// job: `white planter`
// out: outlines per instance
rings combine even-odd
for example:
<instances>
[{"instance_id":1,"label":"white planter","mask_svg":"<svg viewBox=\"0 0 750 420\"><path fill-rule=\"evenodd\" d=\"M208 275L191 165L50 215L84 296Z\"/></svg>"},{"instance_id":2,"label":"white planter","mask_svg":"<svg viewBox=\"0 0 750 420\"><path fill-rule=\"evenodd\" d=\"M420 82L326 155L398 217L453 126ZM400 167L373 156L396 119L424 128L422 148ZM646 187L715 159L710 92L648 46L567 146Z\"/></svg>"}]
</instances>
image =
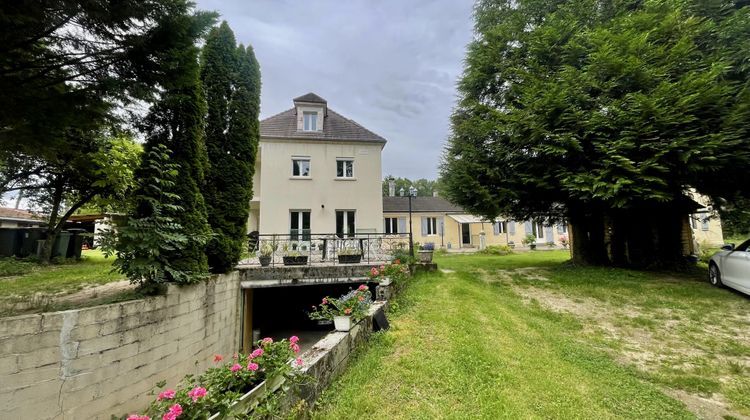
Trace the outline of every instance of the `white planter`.
<instances>
[{"instance_id":1,"label":"white planter","mask_svg":"<svg viewBox=\"0 0 750 420\"><path fill-rule=\"evenodd\" d=\"M254 388L240 397L239 399L231 404L227 413L223 415L216 413L210 416L208 420L233 419L238 415L250 411L255 407L269 394L274 392L281 387L286 380L283 376L277 376L263 381Z\"/></svg>"},{"instance_id":2,"label":"white planter","mask_svg":"<svg viewBox=\"0 0 750 420\"><path fill-rule=\"evenodd\" d=\"M349 316L334 316L334 325L336 331L347 332L351 330L352 324L352 318Z\"/></svg>"}]
</instances>

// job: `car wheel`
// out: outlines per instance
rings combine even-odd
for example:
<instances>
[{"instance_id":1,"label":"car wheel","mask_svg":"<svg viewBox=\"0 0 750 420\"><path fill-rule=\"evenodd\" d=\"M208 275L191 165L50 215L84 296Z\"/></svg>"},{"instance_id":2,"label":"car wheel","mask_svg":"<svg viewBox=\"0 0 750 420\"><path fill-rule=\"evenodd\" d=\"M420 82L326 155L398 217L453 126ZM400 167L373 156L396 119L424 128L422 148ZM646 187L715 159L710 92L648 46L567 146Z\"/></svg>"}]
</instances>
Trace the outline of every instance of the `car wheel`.
<instances>
[{"instance_id":1,"label":"car wheel","mask_svg":"<svg viewBox=\"0 0 750 420\"><path fill-rule=\"evenodd\" d=\"M721 275L718 267L717 264L712 262L709 266L709 282L713 285L719 287L723 285L721 281Z\"/></svg>"}]
</instances>

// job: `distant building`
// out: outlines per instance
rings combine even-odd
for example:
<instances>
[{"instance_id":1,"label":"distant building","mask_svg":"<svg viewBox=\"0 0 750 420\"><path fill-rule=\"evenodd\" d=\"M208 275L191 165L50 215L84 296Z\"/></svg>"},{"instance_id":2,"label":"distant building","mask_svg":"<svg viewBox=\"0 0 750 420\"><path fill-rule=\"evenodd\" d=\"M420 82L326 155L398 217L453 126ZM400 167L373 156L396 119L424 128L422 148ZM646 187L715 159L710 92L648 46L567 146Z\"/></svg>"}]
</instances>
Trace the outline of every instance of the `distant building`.
<instances>
[{"instance_id":1,"label":"distant building","mask_svg":"<svg viewBox=\"0 0 750 420\"><path fill-rule=\"evenodd\" d=\"M36 226L46 225L46 222L40 217L28 211L11 208L0 207L0 228L38 227Z\"/></svg>"}]
</instances>

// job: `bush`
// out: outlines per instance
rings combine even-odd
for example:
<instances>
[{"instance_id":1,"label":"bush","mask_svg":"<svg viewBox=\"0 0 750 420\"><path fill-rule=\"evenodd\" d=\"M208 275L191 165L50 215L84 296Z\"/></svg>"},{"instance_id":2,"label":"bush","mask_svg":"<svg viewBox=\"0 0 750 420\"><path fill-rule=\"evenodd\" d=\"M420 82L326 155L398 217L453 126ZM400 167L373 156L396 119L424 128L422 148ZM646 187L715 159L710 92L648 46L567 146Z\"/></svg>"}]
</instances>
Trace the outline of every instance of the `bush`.
<instances>
[{"instance_id":1,"label":"bush","mask_svg":"<svg viewBox=\"0 0 750 420\"><path fill-rule=\"evenodd\" d=\"M371 293L366 285L362 284L358 288L347 293L338 298L331 298L329 295L323 298L321 304L317 307L313 307L313 311L309 315L310 320L332 320L336 316L351 316L353 320L358 321L364 317L372 301Z\"/></svg>"},{"instance_id":2,"label":"bush","mask_svg":"<svg viewBox=\"0 0 750 420\"><path fill-rule=\"evenodd\" d=\"M491 245L482 250L477 253L488 255L505 255L512 254L513 252L510 246L506 245Z\"/></svg>"},{"instance_id":3,"label":"bush","mask_svg":"<svg viewBox=\"0 0 750 420\"><path fill-rule=\"evenodd\" d=\"M0 258L0 277L12 276L16 276L30 273L37 268L37 264L30 260L19 259L12 257Z\"/></svg>"},{"instance_id":4,"label":"bush","mask_svg":"<svg viewBox=\"0 0 750 420\"><path fill-rule=\"evenodd\" d=\"M394 284L398 284L402 282L412 274L409 269L409 265L405 264L399 259L395 259L392 263L381 265L379 268L373 267L366 273L370 280L379 282L387 278L389 278Z\"/></svg>"}]
</instances>

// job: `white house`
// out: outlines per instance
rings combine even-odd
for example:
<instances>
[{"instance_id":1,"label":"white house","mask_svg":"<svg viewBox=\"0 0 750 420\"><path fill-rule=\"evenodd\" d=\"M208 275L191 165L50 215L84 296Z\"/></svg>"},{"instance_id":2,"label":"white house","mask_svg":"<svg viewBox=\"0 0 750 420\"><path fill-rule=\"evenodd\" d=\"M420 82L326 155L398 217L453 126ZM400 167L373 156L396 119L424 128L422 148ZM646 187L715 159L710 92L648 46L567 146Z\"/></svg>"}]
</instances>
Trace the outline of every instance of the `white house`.
<instances>
[{"instance_id":1,"label":"white house","mask_svg":"<svg viewBox=\"0 0 750 420\"><path fill-rule=\"evenodd\" d=\"M311 92L292 100L295 107L260 121L260 142L253 183L254 191L248 225L248 232L256 231L261 234L336 233L340 235L382 232L383 212L381 194L381 153L386 143L385 139L329 108L326 100Z\"/></svg>"}]
</instances>

